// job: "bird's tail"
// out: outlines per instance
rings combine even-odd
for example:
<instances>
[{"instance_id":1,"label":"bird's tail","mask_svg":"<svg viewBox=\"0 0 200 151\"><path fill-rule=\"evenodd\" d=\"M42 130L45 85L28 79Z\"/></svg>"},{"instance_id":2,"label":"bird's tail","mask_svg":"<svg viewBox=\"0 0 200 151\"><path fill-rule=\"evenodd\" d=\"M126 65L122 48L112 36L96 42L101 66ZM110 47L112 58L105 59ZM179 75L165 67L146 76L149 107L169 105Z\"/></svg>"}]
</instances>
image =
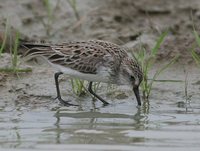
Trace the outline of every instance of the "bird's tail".
<instances>
[{"instance_id":1,"label":"bird's tail","mask_svg":"<svg viewBox=\"0 0 200 151\"><path fill-rule=\"evenodd\" d=\"M43 56L47 55L52 53L51 48L51 43L46 42L42 41L37 41L29 38L20 33L16 30L13 28L8 32L6 33L4 29L0 29L0 45L1 47L4 46L3 51L4 52L11 53L15 46L14 46L18 37L18 54L23 56L24 57L28 56L32 58L40 55ZM19 34L19 36L16 35Z\"/></svg>"},{"instance_id":2,"label":"bird's tail","mask_svg":"<svg viewBox=\"0 0 200 151\"><path fill-rule=\"evenodd\" d=\"M28 57L27 56L31 58L39 56L48 56L52 53L52 49L51 48L50 43L39 42L27 41L21 40L19 43L19 48L20 52L19 50L20 54L24 57Z\"/></svg>"}]
</instances>

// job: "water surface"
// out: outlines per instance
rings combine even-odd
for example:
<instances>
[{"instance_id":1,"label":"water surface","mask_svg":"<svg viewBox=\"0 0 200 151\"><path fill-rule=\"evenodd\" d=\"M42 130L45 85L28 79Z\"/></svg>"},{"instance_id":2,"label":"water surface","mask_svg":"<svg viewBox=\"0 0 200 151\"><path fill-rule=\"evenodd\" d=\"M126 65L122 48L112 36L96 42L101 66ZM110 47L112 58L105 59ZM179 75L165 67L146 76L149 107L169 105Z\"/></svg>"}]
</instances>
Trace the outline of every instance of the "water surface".
<instances>
[{"instance_id":1,"label":"water surface","mask_svg":"<svg viewBox=\"0 0 200 151\"><path fill-rule=\"evenodd\" d=\"M59 107L51 104L47 107L34 108L16 105L10 107L5 104L2 105L0 109L0 147L8 150L17 148L23 150L31 149L36 150L134 150L132 149L142 150L147 147L153 150L170 150L175 147L178 150L187 150L191 149L196 150L200 148L200 105L194 102L187 104L183 102L175 103L172 101L164 102L152 100L150 105L143 105L142 107L138 108L133 101L117 101L106 107L102 107L101 103L95 102L96 106L89 101L86 103L81 103L81 107Z\"/></svg>"}]
</instances>

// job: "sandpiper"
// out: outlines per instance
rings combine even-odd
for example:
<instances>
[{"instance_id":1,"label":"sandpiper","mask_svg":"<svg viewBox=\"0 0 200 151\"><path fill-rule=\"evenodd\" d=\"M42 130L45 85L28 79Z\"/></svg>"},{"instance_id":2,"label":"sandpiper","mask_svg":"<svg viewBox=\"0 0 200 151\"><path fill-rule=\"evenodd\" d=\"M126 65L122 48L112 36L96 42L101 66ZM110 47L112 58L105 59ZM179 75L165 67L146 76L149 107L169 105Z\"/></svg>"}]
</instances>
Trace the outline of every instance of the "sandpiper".
<instances>
[{"instance_id":1,"label":"sandpiper","mask_svg":"<svg viewBox=\"0 0 200 151\"><path fill-rule=\"evenodd\" d=\"M63 100L60 92L58 79L61 74L66 74L70 76L89 81L89 85L88 90L92 95L101 101L105 105L110 104L98 95L93 91L92 86L93 82L101 82L114 84L121 85L131 85L135 94L137 102L140 107L141 103L139 92L139 86L143 78L143 74L140 65L135 57L130 57L124 47L115 44L110 42L98 40L89 40L85 41L67 42L59 44L37 43L21 42L21 46L22 46L28 49L23 56L28 56L31 58L41 56L46 59L51 65L55 67L58 71L54 76L55 80L57 95L57 99L63 104L68 106L73 105L67 101Z\"/></svg>"}]
</instances>

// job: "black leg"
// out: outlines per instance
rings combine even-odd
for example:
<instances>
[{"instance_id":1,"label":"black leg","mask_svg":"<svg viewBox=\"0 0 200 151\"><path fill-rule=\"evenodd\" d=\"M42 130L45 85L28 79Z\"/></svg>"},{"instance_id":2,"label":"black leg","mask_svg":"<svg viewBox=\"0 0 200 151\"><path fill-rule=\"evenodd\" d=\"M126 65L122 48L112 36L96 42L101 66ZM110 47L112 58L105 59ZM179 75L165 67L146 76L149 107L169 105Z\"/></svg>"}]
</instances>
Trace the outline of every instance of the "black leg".
<instances>
[{"instance_id":1,"label":"black leg","mask_svg":"<svg viewBox=\"0 0 200 151\"><path fill-rule=\"evenodd\" d=\"M59 86L59 84L58 79L61 74L64 74L62 72L58 72L54 74L55 82L56 86L57 96L56 98L64 105L69 106L78 106L73 104L72 104L67 101L63 100L61 97Z\"/></svg>"},{"instance_id":2,"label":"black leg","mask_svg":"<svg viewBox=\"0 0 200 151\"><path fill-rule=\"evenodd\" d=\"M103 102L104 105L108 105L109 103L105 101L105 100L96 94L92 89L92 82L90 82L89 85L88 90L91 94L97 98L102 102Z\"/></svg>"}]
</instances>

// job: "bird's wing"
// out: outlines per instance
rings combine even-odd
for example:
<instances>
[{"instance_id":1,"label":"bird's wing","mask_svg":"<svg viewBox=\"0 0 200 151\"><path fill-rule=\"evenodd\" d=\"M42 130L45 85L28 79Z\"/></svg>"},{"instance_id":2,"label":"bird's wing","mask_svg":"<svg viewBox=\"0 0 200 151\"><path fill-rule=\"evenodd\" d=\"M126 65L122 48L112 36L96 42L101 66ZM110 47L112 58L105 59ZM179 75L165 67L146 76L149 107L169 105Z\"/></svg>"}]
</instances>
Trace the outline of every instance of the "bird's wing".
<instances>
[{"instance_id":1,"label":"bird's wing","mask_svg":"<svg viewBox=\"0 0 200 151\"><path fill-rule=\"evenodd\" d=\"M62 65L68 67L72 69L78 70L80 72L93 74L97 72L98 67L104 64L109 60L105 60L105 55L106 57L108 53L106 52L102 46L97 45L88 43L89 42L69 42L67 43L63 43L59 45L57 45L51 46L51 48L54 53L48 56L48 60L53 63Z\"/></svg>"},{"instance_id":2,"label":"bird's wing","mask_svg":"<svg viewBox=\"0 0 200 151\"><path fill-rule=\"evenodd\" d=\"M106 66L111 68L116 71L119 66L120 66L121 58L123 58L124 54L123 50L122 49L121 51L119 46L111 43L97 40L91 40L89 41L71 42L67 42L59 44L22 44L25 46L30 49L25 53L24 57L25 56L29 56L31 58L39 56L42 56L48 59L51 63L60 65L85 73L89 73L93 74L97 72L99 66Z\"/></svg>"}]
</instances>

